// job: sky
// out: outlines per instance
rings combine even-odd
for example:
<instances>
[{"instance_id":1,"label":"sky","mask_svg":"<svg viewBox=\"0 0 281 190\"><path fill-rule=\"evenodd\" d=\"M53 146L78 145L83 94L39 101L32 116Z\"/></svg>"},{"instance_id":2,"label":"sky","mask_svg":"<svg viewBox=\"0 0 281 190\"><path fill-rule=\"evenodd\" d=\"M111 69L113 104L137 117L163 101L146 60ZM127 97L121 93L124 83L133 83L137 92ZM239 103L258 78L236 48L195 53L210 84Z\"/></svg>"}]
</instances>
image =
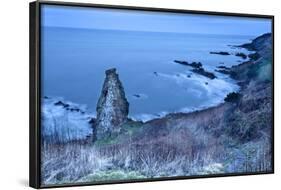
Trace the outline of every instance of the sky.
<instances>
[{"instance_id":1,"label":"sky","mask_svg":"<svg viewBox=\"0 0 281 190\"><path fill-rule=\"evenodd\" d=\"M243 35L257 36L271 31L271 20L267 19L242 17L218 16L208 15L188 14L142 11L131 10L110 9L83 7L57 6L58 5L43 5L42 10L42 15L41 19L42 26L55 27L64 27L79 28L98 29L121 30L139 31L158 32L194 33L205 34Z\"/></svg>"}]
</instances>

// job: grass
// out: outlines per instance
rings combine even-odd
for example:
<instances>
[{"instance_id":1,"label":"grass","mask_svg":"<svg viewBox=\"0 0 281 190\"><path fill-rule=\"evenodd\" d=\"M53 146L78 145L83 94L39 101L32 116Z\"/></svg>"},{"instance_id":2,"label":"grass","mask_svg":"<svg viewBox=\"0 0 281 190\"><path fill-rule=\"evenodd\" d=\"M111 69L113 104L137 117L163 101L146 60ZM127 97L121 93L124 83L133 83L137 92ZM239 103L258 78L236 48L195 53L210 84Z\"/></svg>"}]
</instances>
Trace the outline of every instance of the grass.
<instances>
[{"instance_id":1,"label":"grass","mask_svg":"<svg viewBox=\"0 0 281 190\"><path fill-rule=\"evenodd\" d=\"M118 137L117 135L113 135L111 136L106 138L100 139L95 141L95 145L99 146L106 145L116 144L118 141Z\"/></svg>"},{"instance_id":2,"label":"grass","mask_svg":"<svg viewBox=\"0 0 281 190\"><path fill-rule=\"evenodd\" d=\"M122 128L126 133L127 134L130 136L131 136L139 129L143 126L143 123L141 122L130 121L128 122L124 124L123 124Z\"/></svg>"},{"instance_id":3,"label":"grass","mask_svg":"<svg viewBox=\"0 0 281 190\"><path fill-rule=\"evenodd\" d=\"M115 133L111 134L112 135L106 138L95 141L95 145L99 146L108 145L112 145L117 143L121 141L122 140L130 138L136 132L140 129L142 128L143 124L142 122L130 121L129 121L125 123L121 126L121 131L119 134Z\"/></svg>"},{"instance_id":4,"label":"grass","mask_svg":"<svg viewBox=\"0 0 281 190\"><path fill-rule=\"evenodd\" d=\"M90 181L88 182L101 181L108 181L121 180L125 180L140 179L147 178L147 177L137 172L133 171L114 170L113 170L111 171L101 171L94 173L96 174L91 174L79 180L80 181L85 182Z\"/></svg>"}]
</instances>

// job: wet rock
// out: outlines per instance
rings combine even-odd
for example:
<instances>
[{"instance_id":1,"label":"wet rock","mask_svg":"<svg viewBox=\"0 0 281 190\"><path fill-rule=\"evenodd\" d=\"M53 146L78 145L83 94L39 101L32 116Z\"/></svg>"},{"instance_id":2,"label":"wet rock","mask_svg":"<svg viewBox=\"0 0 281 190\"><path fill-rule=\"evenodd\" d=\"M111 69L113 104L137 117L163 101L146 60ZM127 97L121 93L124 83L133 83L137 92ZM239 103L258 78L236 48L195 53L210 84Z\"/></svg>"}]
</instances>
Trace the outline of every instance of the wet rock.
<instances>
[{"instance_id":1,"label":"wet rock","mask_svg":"<svg viewBox=\"0 0 281 190\"><path fill-rule=\"evenodd\" d=\"M61 101L59 101L55 103L53 104L57 106L63 105L62 106L65 104Z\"/></svg>"},{"instance_id":2,"label":"wet rock","mask_svg":"<svg viewBox=\"0 0 281 190\"><path fill-rule=\"evenodd\" d=\"M259 59L261 56L257 53L251 53L253 54L249 54L248 56L251 60L255 61Z\"/></svg>"},{"instance_id":3,"label":"wet rock","mask_svg":"<svg viewBox=\"0 0 281 190\"><path fill-rule=\"evenodd\" d=\"M56 106L63 106L65 108L69 108L70 105L61 101L59 101L53 104Z\"/></svg>"},{"instance_id":4,"label":"wet rock","mask_svg":"<svg viewBox=\"0 0 281 190\"><path fill-rule=\"evenodd\" d=\"M189 65L189 63L185 61L175 60L174 61L174 62L180 64L185 65Z\"/></svg>"},{"instance_id":5,"label":"wet rock","mask_svg":"<svg viewBox=\"0 0 281 190\"><path fill-rule=\"evenodd\" d=\"M174 60L174 62L182 65L194 67L192 68L201 68L202 67L202 63L200 62L195 62L189 63L186 61L184 61Z\"/></svg>"},{"instance_id":6,"label":"wet rock","mask_svg":"<svg viewBox=\"0 0 281 190\"><path fill-rule=\"evenodd\" d=\"M91 118L88 123L92 125L93 126L95 124L96 120L95 118Z\"/></svg>"},{"instance_id":7,"label":"wet rock","mask_svg":"<svg viewBox=\"0 0 281 190\"><path fill-rule=\"evenodd\" d=\"M217 68L222 69L229 69L225 66L217 66Z\"/></svg>"},{"instance_id":8,"label":"wet rock","mask_svg":"<svg viewBox=\"0 0 281 190\"><path fill-rule=\"evenodd\" d=\"M138 98L142 97L138 94L133 94L134 97Z\"/></svg>"},{"instance_id":9,"label":"wet rock","mask_svg":"<svg viewBox=\"0 0 281 190\"><path fill-rule=\"evenodd\" d=\"M214 71L221 73L231 75L234 73L228 68L224 68L226 69L217 69Z\"/></svg>"},{"instance_id":10,"label":"wet rock","mask_svg":"<svg viewBox=\"0 0 281 190\"><path fill-rule=\"evenodd\" d=\"M207 71L206 71L202 68L195 68L197 69L192 69L193 72L199 74L208 78L213 79L218 78L214 75L215 74Z\"/></svg>"},{"instance_id":11,"label":"wet rock","mask_svg":"<svg viewBox=\"0 0 281 190\"><path fill-rule=\"evenodd\" d=\"M242 59L246 59L247 57L247 55L243 53L239 52L240 53L236 53L235 56L241 57Z\"/></svg>"},{"instance_id":12,"label":"wet rock","mask_svg":"<svg viewBox=\"0 0 281 190\"><path fill-rule=\"evenodd\" d=\"M224 51L221 51L217 52L210 52L210 54L214 54L223 55L230 55L230 53Z\"/></svg>"}]
</instances>

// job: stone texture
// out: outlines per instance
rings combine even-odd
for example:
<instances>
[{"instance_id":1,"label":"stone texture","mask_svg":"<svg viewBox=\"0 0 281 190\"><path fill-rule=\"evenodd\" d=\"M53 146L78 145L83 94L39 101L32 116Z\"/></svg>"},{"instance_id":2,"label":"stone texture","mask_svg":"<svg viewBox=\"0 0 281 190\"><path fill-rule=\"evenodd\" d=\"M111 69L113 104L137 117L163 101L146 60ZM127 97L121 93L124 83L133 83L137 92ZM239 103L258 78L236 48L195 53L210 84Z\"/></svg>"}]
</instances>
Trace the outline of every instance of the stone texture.
<instances>
[{"instance_id":1,"label":"stone texture","mask_svg":"<svg viewBox=\"0 0 281 190\"><path fill-rule=\"evenodd\" d=\"M125 96L124 88L123 87L115 68L111 69L105 71L106 75L102 90L100 97L98 101L96 109L97 113L97 118L95 122L94 133L95 139L99 140L100 139L107 138L114 134L114 133L118 133L122 124L127 121L127 118L129 110L129 104Z\"/></svg>"}]
</instances>

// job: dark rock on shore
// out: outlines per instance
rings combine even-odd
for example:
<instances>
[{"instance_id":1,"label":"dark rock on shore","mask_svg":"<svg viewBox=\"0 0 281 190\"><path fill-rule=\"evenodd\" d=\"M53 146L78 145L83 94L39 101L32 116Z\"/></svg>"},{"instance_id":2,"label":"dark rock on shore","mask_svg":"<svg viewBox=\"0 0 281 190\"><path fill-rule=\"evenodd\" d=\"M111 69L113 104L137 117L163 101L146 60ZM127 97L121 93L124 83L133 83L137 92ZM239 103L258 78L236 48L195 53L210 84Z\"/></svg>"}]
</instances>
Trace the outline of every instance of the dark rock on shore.
<instances>
[{"instance_id":1,"label":"dark rock on shore","mask_svg":"<svg viewBox=\"0 0 281 190\"><path fill-rule=\"evenodd\" d=\"M75 106L73 106L69 104L65 103L61 101L58 101L53 104L56 106L61 106L66 110L72 112L81 112L79 113L83 114L86 113L79 108Z\"/></svg>"},{"instance_id":2,"label":"dark rock on shore","mask_svg":"<svg viewBox=\"0 0 281 190\"><path fill-rule=\"evenodd\" d=\"M193 62L190 64L188 65L194 68L201 68L202 67L202 63L200 62Z\"/></svg>"},{"instance_id":3,"label":"dark rock on shore","mask_svg":"<svg viewBox=\"0 0 281 190\"><path fill-rule=\"evenodd\" d=\"M193 71L193 72L204 76L208 78L213 79L217 78L214 73L206 71L202 68L197 68L190 70Z\"/></svg>"},{"instance_id":4,"label":"dark rock on shore","mask_svg":"<svg viewBox=\"0 0 281 190\"><path fill-rule=\"evenodd\" d=\"M65 104L61 101L57 101L59 102L54 103L54 105L59 106L64 106Z\"/></svg>"},{"instance_id":5,"label":"dark rock on shore","mask_svg":"<svg viewBox=\"0 0 281 190\"><path fill-rule=\"evenodd\" d=\"M105 71L106 75L102 90L100 97L98 101L96 110L97 112L97 116L95 124L95 129L94 134L95 136L93 140L97 139L98 140L109 137L115 133L118 133L120 130L120 126L125 123L129 119L127 118L129 111L129 104L125 96L125 92L122 84L117 73L115 68L111 69Z\"/></svg>"},{"instance_id":6,"label":"dark rock on shore","mask_svg":"<svg viewBox=\"0 0 281 190\"><path fill-rule=\"evenodd\" d=\"M217 69L214 71L224 74L231 75L232 74L231 70L227 69Z\"/></svg>"},{"instance_id":7,"label":"dark rock on shore","mask_svg":"<svg viewBox=\"0 0 281 190\"><path fill-rule=\"evenodd\" d=\"M242 59L246 59L247 57L247 55L243 53L239 52L240 53L236 53L235 56L241 57Z\"/></svg>"},{"instance_id":8,"label":"dark rock on shore","mask_svg":"<svg viewBox=\"0 0 281 190\"><path fill-rule=\"evenodd\" d=\"M219 51L221 52L210 52L210 54L214 54L223 55L230 55L230 53L223 51Z\"/></svg>"},{"instance_id":9,"label":"dark rock on shore","mask_svg":"<svg viewBox=\"0 0 281 190\"><path fill-rule=\"evenodd\" d=\"M231 70L231 68L224 66L218 66L217 68L219 69L214 70L217 72L230 75L234 74Z\"/></svg>"},{"instance_id":10,"label":"dark rock on shore","mask_svg":"<svg viewBox=\"0 0 281 190\"><path fill-rule=\"evenodd\" d=\"M138 94L133 94L134 97L139 98L142 96Z\"/></svg>"},{"instance_id":11,"label":"dark rock on shore","mask_svg":"<svg viewBox=\"0 0 281 190\"><path fill-rule=\"evenodd\" d=\"M201 68L202 67L202 63L200 62L195 62L189 63L185 61L174 60L175 63L180 63L178 64L189 66L195 68Z\"/></svg>"},{"instance_id":12,"label":"dark rock on shore","mask_svg":"<svg viewBox=\"0 0 281 190\"><path fill-rule=\"evenodd\" d=\"M203 67L202 63L200 62L195 62L189 63L185 61L174 60L174 62L178 63L182 65L189 66L193 68L191 71L198 74L202 75L211 79L217 78L216 77L213 73L206 71L205 70ZM186 76L189 78L192 76L188 75Z\"/></svg>"},{"instance_id":13,"label":"dark rock on shore","mask_svg":"<svg viewBox=\"0 0 281 190\"><path fill-rule=\"evenodd\" d=\"M228 67L224 66L217 66L217 68L222 69L230 69Z\"/></svg>"},{"instance_id":14,"label":"dark rock on shore","mask_svg":"<svg viewBox=\"0 0 281 190\"><path fill-rule=\"evenodd\" d=\"M184 61L176 60L173 61L176 63L178 63L184 65L189 65L188 62Z\"/></svg>"},{"instance_id":15,"label":"dark rock on shore","mask_svg":"<svg viewBox=\"0 0 281 190\"><path fill-rule=\"evenodd\" d=\"M248 56L251 60L255 61L259 59L261 56L257 53L251 53L253 54L249 54Z\"/></svg>"},{"instance_id":16,"label":"dark rock on shore","mask_svg":"<svg viewBox=\"0 0 281 190\"><path fill-rule=\"evenodd\" d=\"M74 112L79 112L81 110L78 108L69 108L68 110L72 111L72 112L76 111Z\"/></svg>"},{"instance_id":17,"label":"dark rock on shore","mask_svg":"<svg viewBox=\"0 0 281 190\"><path fill-rule=\"evenodd\" d=\"M88 123L91 124L92 128L95 124L96 120L95 118L91 118Z\"/></svg>"},{"instance_id":18,"label":"dark rock on shore","mask_svg":"<svg viewBox=\"0 0 281 190\"><path fill-rule=\"evenodd\" d=\"M54 103L54 105L59 106L63 106L65 108L69 108L70 106L70 105L61 101L57 101L59 102Z\"/></svg>"}]
</instances>

